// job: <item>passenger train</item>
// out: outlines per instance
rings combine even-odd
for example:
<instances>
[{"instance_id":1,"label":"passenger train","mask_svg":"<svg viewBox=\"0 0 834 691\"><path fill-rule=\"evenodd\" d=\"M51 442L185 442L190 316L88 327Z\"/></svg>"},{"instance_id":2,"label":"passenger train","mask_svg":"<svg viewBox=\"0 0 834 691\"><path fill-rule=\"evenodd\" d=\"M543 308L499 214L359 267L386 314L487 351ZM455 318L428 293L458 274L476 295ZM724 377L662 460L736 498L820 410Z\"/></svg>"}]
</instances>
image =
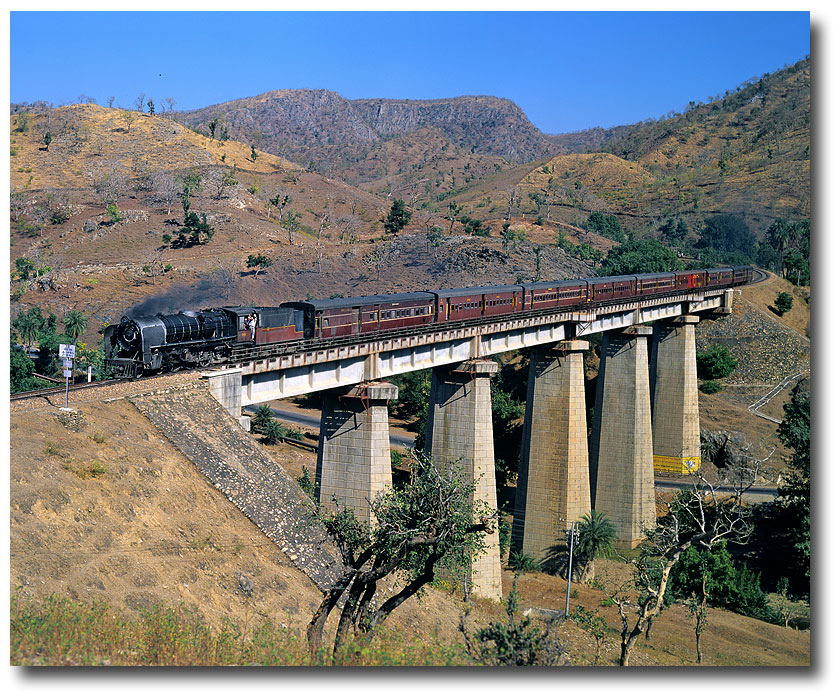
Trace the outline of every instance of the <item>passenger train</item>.
<instances>
[{"instance_id":1,"label":"passenger train","mask_svg":"<svg viewBox=\"0 0 834 691\"><path fill-rule=\"evenodd\" d=\"M625 302L641 297L685 294L741 285L752 281L754 270L750 265L709 269L464 288L281 303L278 307L223 307L133 319L126 316L105 330L106 365L114 376L135 377L144 374L238 362L350 341L369 340L380 334L395 334L438 329L453 324L483 323L508 316L565 311Z\"/></svg>"}]
</instances>

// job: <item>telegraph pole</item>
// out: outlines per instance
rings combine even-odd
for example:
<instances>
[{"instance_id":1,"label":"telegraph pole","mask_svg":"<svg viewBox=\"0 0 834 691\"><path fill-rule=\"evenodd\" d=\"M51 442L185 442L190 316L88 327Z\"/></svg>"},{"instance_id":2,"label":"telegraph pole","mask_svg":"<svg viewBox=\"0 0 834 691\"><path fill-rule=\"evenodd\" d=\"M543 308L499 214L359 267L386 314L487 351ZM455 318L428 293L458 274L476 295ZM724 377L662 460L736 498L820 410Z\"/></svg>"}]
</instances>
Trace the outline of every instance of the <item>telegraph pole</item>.
<instances>
[{"instance_id":1,"label":"telegraph pole","mask_svg":"<svg viewBox=\"0 0 834 691\"><path fill-rule=\"evenodd\" d=\"M570 594L572 578L572 565L574 546L575 524L571 522L569 554L569 564L567 582L565 617L567 618L569 614Z\"/></svg>"}]
</instances>

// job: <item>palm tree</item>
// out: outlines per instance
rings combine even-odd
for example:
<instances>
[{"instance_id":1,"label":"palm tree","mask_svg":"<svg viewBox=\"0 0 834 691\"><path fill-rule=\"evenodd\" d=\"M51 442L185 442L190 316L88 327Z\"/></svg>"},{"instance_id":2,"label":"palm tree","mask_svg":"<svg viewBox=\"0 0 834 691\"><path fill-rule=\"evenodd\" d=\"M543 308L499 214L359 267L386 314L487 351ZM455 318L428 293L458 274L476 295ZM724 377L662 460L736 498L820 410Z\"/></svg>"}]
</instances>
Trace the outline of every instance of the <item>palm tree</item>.
<instances>
[{"instance_id":1,"label":"palm tree","mask_svg":"<svg viewBox=\"0 0 834 691\"><path fill-rule=\"evenodd\" d=\"M83 334L87 326L87 319L85 315L78 310L69 310L63 320L65 334L71 338L74 342Z\"/></svg>"},{"instance_id":2,"label":"palm tree","mask_svg":"<svg viewBox=\"0 0 834 691\"><path fill-rule=\"evenodd\" d=\"M578 530L578 537L574 552L577 561L579 582L587 582L593 579L595 574L594 561L597 557L606 555L611 553L613 544L616 537L616 527L606 518L604 513L592 510L589 514L584 515L576 526Z\"/></svg>"},{"instance_id":3,"label":"palm tree","mask_svg":"<svg viewBox=\"0 0 834 691\"><path fill-rule=\"evenodd\" d=\"M26 345L31 346L38 338L39 333L43 326L43 319L34 314L30 311L22 314L16 319L13 325L20 335Z\"/></svg>"},{"instance_id":4,"label":"palm tree","mask_svg":"<svg viewBox=\"0 0 834 691\"><path fill-rule=\"evenodd\" d=\"M265 404L258 406L253 420L251 424L251 428L254 432L265 433L265 427L273 418L273 414L269 405Z\"/></svg>"}]
</instances>

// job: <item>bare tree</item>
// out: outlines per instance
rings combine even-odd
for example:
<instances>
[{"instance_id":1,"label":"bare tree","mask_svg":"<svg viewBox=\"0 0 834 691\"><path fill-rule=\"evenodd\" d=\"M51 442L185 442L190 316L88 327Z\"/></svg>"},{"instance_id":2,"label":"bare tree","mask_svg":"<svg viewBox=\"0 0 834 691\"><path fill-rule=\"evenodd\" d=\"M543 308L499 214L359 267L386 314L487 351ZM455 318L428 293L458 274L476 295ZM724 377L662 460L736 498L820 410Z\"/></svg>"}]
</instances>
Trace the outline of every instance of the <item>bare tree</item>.
<instances>
[{"instance_id":1,"label":"bare tree","mask_svg":"<svg viewBox=\"0 0 834 691\"><path fill-rule=\"evenodd\" d=\"M18 221L26 211L27 207L25 194L16 190L14 185L11 185L10 200L10 217L12 221Z\"/></svg>"},{"instance_id":2,"label":"bare tree","mask_svg":"<svg viewBox=\"0 0 834 691\"><path fill-rule=\"evenodd\" d=\"M133 187L136 192L146 192L152 190L152 173L150 164L145 158L138 156L134 156L132 163L132 169Z\"/></svg>"},{"instance_id":3,"label":"bare tree","mask_svg":"<svg viewBox=\"0 0 834 691\"><path fill-rule=\"evenodd\" d=\"M104 205L114 203L128 195L127 178L119 161L110 159L89 167L86 172L91 181L92 187L99 201Z\"/></svg>"},{"instance_id":4,"label":"bare tree","mask_svg":"<svg viewBox=\"0 0 834 691\"><path fill-rule=\"evenodd\" d=\"M204 178L208 189L213 191L213 195L215 199L221 199L228 188L240 184L236 177L237 171L236 165L232 170L216 167L209 169L206 173Z\"/></svg>"},{"instance_id":5,"label":"bare tree","mask_svg":"<svg viewBox=\"0 0 834 691\"><path fill-rule=\"evenodd\" d=\"M146 95L143 91L137 97L134 102L136 106L137 111L141 113L143 112Z\"/></svg>"},{"instance_id":6,"label":"bare tree","mask_svg":"<svg viewBox=\"0 0 834 691\"><path fill-rule=\"evenodd\" d=\"M172 113L174 108L175 103L176 105L176 100L173 98L169 96L164 99L164 103L168 106L168 113Z\"/></svg>"},{"instance_id":7,"label":"bare tree","mask_svg":"<svg viewBox=\"0 0 834 691\"><path fill-rule=\"evenodd\" d=\"M370 252L363 256L362 261L364 265L375 267L377 271L376 281L380 280L381 270L383 266L385 266L393 255L393 244L390 240L376 245Z\"/></svg>"},{"instance_id":8,"label":"bare tree","mask_svg":"<svg viewBox=\"0 0 834 691\"><path fill-rule=\"evenodd\" d=\"M214 272L223 287L225 299L230 301L239 284L241 268L240 261L236 258L232 257L217 260L215 267Z\"/></svg>"},{"instance_id":9,"label":"bare tree","mask_svg":"<svg viewBox=\"0 0 834 691\"><path fill-rule=\"evenodd\" d=\"M440 215L428 210L418 212L417 216L419 221L424 228L426 233L426 245L427 251L431 246L431 241L428 239L432 228L437 226L442 217Z\"/></svg>"},{"instance_id":10,"label":"bare tree","mask_svg":"<svg viewBox=\"0 0 834 691\"><path fill-rule=\"evenodd\" d=\"M61 224L67 221L72 216L73 208L67 191L54 188L48 188L44 190L43 199L49 214L47 221L53 224Z\"/></svg>"},{"instance_id":11,"label":"bare tree","mask_svg":"<svg viewBox=\"0 0 834 691\"><path fill-rule=\"evenodd\" d=\"M506 217L506 221L511 221L512 208L516 200L517 190L514 186L506 190L508 198L508 203Z\"/></svg>"},{"instance_id":12,"label":"bare tree","mask_svg":"<svg viewBox=\"0 0 834 691\"><path fill-rule=\"evenodd\" d=\"M160 263L161 265L162 253L168 248L160 247L154 251L151 257L150 263L147 265L151 275L152 279L152 285L156 286L155 285L155 280Z\"/></svg>"},{"instance_id":13,"label":"bare tree","mask_svg":"<svg viewBox=\"0 0 834 691\"><path fill-rule=\"evenodd\" d=\"M151 174L151 186L152 198L156 201L164 203L167 208L167 215L171 214L173 204L176 200L181 189L181 187L172 174L165 171L156 171Z\"/></svg>"},{"instance_id":14,"label":"bare tree","mask_svg":"<svg viewBox=\"0 0 834 691\"><path fill-rule=\"evenodd\" d=\"M663 501L666 513L658 519L657 528L647 531L646 541L641 545L639 558L633 561L634 575L632 584L619 584L611 598L617 606L622 623L621 638L620 666L628 666L634 646L641 635L648 632L654 619L662 612L671 570L690 545L709 550L723 542L745 543L753 531L749 509L742 501L744 494L756 481L761 460L747 456L738 459L712 480L701 471L692 476L692 488L676 493L672 499ZM637 603L632 603L626 593L636 586L638 593ZM636 619L632 620L629 611L636 608Z\"/></svg>"},{"instance_id":15,"label":"bare tree","mask_svg":"<svg viewBox=\"0 0 834 691\"><path fill-rule=\"evenodd\" d=\"M336 220L336 224L340 230L340 242L343 244L351 244L356 242L358 233L361 226L361 220L352 213L339 216Z\"/></svg>"},{"instance_id":16,"label":"bare tree","mask_svg":"<svg viewBox=\"0 0 834 691\"><path fill-rule=\"evenodd\" d=\"M322 273L323 253L323 246L322 237L325 230L331 226L331 214L329 208L325 208L324 211L319 214L319 226L317 234L316 255L316 259L319 273Z\"/></svg>"}]
</instances>

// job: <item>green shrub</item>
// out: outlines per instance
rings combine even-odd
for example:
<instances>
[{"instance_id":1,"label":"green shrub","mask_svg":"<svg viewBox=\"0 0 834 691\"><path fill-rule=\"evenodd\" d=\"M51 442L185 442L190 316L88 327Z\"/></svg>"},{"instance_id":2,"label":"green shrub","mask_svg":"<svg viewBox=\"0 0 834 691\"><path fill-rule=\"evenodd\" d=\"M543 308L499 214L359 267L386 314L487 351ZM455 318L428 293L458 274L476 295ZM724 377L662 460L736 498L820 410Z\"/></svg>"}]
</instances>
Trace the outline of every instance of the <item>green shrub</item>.
<instances>
[{"instance_id":1,"label":"green shrub","mask_svg":"<svg viewBox=\"0 0 834 691\"><path fill-rule=\"evenodd\" d=\"M314 499L315 498L316 484L306 465L302 465L302 475L298 479L298 483L302 490L310 497Z\"/></svg>"},{"instance_id":2,"label":"green shrub","mask_svg":"<svg viewBox=\"0 0 834 691\"><path fill-rule=\"evenodd\" d=\"M121 212L118 206L115 202L110 202L107 206L105 211L112 223L117 223L121 221L122 217Z\"/></svg>"},{"instance_id":3,"label":"green shrub","mask_svg":"<svg viewBox=\"0 0 834 691\"><path fill-rule=\"evenodd\" d=\"M273 417L271 409L269 405L263 404L256 409L256 413L251 423L251 432L263 433L265 426Z\"/></svg>"},{"instance_id":4,"label":"green shrub","mask_svg":"<svg viewBox=\"0 0 834 691\"><path fill-rule=\"evenodd\" d=\"M517 579L516 575L506 606L507 624L495 621L477 632L477 640L480 645L479 656L483 663L492 666L514 666L555 665L561 654L561 649L550 626L544 632L532 625L530 618L519 614Z\"/></svg>"},{"instance_id":5,"label":"green shrub","mask_svg":"<svg viewBox=\"0 0 834 691\"><path fill-rule=\"evenodd\" d=\"M522 552L511 552L509 558L509 567L515 571L520 573L541 571L541 562L528 553Z\"/></svg>"},{"instance_id":6,"label":"green shrub","mask_svg":"<svg viewBox=\"0 0 834 691\"><path fill-rule=\"evenodd\" d=\"M722 390L724 388L720 382L712 380L708 380L701 383L699 387L700 391L706 394L711 395L716 393Z\"/></svg>"},{"instance_id":7,"label":"green shrub","mask_svg":"<svg viewBox=\"0 0 834 691\"><path fill-rule=\"evenodd\" d=\"M734 371L738 364L738 362L731 354L726 346L716 344L703 351L696 356L697 362L698 376L703 379L710 380L724 378Z\"/></svg>"},{"instance_id":8,"label":"green shrub","mask_svg":"<svg viewBox=\"0 0 834 691\"><path fill-rule=\"evenodd\" d=\"M793 305L793 297L790 293L784 292L780 292L774 301L774 305L779 315L781 316L790 311Z\"/></svg>"},{"instance_id":9,"label":"green shrub","mask_svg":"<svg viewBox=\"0 0 834 691\"><path fill-rule=\"evenodd\" d=\"M608 215L595 211L590 214L584 225L586 229L597 233L610 239L620 242L624 242L626 237L616 216L612 215Z\"/></svg>"},{"instance_id":10,"label":"green shrub","mask_svg":"<svg viewBox=\"0 0 834 691\"><path fill-rule=\"evenodd\" d=\"M68 208L62 207L52 211L51 218L51 223L54 225L59 225L64 223L71 218L71 214Z\"/></svg>"},{"instance_id":11,"label":"green shrub","mask_svg":"<svg viewBox=\"0 0 834 691\"><path fill-rule=\"evenodd\" d=\"M264 443L271 445L277 444L281 437L285 436L285 428L280 422L274 419L270 419L263 426L261 431L264 436Z\"/></svg>"}]
</instances>

